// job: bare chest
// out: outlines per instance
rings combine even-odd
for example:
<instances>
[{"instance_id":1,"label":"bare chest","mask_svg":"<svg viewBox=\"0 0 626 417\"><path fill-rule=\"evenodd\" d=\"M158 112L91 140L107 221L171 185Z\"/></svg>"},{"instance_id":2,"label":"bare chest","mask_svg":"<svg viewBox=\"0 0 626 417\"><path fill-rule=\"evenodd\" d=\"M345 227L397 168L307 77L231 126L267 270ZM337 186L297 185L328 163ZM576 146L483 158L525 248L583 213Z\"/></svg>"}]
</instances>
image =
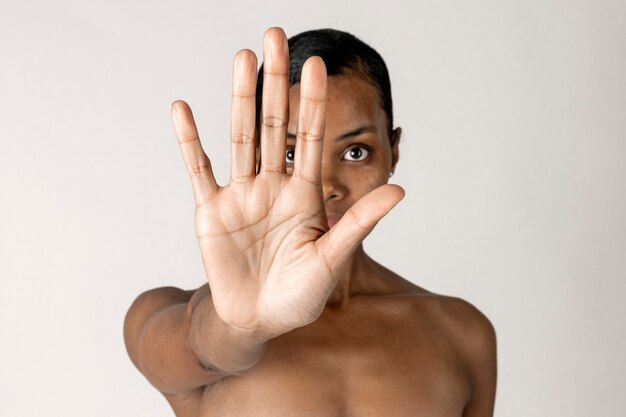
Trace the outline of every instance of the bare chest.
<instances>
[{"instance_id":1,"label":"bare chest","mask_svg":"<svg viewBox=\"0 0 626 417\"><path fill-rule=\"evenodd\" d=\"M389 320L380 317L366 321L354 319L323 321L272 340L263 359L255 368L243 375L227 378L204 390L198 415L209 417L217 416L224 417L273 417L420 416L460 416L470 393L470 388L462 366L447 339L427 325L421 325L418 320L401 319Z\"/></svg>"}]
</instances>

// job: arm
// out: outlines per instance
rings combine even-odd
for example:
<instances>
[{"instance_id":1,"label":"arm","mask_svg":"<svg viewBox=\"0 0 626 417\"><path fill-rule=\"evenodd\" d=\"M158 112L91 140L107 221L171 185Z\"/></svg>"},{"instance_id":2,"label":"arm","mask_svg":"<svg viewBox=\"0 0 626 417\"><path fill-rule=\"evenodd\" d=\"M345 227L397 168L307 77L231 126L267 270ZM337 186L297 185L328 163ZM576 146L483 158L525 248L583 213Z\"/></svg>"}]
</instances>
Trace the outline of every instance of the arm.
<instances>
[{"instance_id":1,"label":"arm","mask_svg":"<svg viewBox=\"0 0 626 417\"><path fill-rule=\"evenodd\" d=\"M496 389L497 369L496 340L496 336L494 328L486 317L476 310L478 316L472 325L469 334L472 339L466 341L468 364L472 382L472 391L471 396L463 411L463 417L493 417Z\"/></svg>"},{"instance_id":2,"label":"arm","mask_svg":"<svg viewBox=\"0 0 626 417\"><path fill-rule=\"evenodd\" d=\"M256 364L262 355L265 344L249 334L243 334L222 322L214 312L208 286L204 285L194 293L171 287L157 288L141 294L132 305L127 314L124 325L124 334L127 351L133 363L157 389L165 394L175 394L189 392L198 387L211 384L228 375L243 372Z\"/></svg>"},{"instance_id":3,"label":"arm","mask_svg":"<svg viewBox=\"0 0 626 417\"><path fill-rule=\"evenodd\" d=\"M150 291L139 297L127 315L126 337L129 354L136 365L157 388L166 393L188 392L194 388L212 383L227 375L245 372L260 360L267 340L313 322L321 314L347 260L379 220L399 202L404 193L399 186L384 185L364 196L352 206L332 229L328 227L321 184L322 143L326 112L326 68L319 57L309 58L302 69L295 164L291 175L286 172L285 157L289 96L289 65L287 40L282 30L273 28L266 32L264 47L264 77L260 135L260 155L257 154L255 123L256 58L251 51L241 50L234 59L231 122L231 179L228 185L219 187L213 175L210 161L203 149L191 109L182 101L173 103L172 112L177 137L192 186L196 204L195 217L196 232L208 284L193 295L171 288Z\"/></svg>"}]
</instances>

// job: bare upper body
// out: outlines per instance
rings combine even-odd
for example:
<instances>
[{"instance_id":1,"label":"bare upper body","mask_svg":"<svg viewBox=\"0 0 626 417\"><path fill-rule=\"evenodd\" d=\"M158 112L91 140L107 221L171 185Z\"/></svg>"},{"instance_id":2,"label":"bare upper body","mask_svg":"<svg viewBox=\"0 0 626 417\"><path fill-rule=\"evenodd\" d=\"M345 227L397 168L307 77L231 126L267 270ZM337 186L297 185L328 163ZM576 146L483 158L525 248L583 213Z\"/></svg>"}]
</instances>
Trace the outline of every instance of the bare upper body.
<instances>
[{"instance_id":1,"label":"bare upper body","mask_svg":"<svg viewBox=\"0 0 626 417\"><path fill-rule=\"evenodd\" d=\"M270 340L260 361L251 369L238 375L220 376L207 372L207 383L186 392L165 395L177 416L232 417L320 416L329 417L364 416L431 416L487 416L492 415L495 391L495 335L489 322L479 311L463 300L436 295L419 288L369 260L375 271L379 287L370 292L357 292L343 299L330 300L320 316L315 322ZM179 303L181 312L186 310L186 302L193 293L171 288L160 288L144 295L146 304L168 301Z\"/></svg>"},{"instance_id":2,"label":"bare upper body","mask_svg":"<svg viewBox=\"0 0 626 417\"><path fill-rule=\"evenodd\" d=\"M496 378L495 332L487 319L474 307L460 299L436 295L418 287L373 261L363 250L361 242L379 220L403 197L400 187L385 185L398 159L399 128L389 139L375 88L357 76L326 77L321 60L306 61L300 88L289 88L284 81L286 40L282 31L273 28L266 33L264 102L260 169L256 172L254 144L245 139L254 137L249 99L253 94L256 63L251 52L241 52L235 60L233 95L233 165L229 187L221 188L214 183L208 160L201 148L191 113L185 103L174 103L175 125L196 198L196 229L209 284L190 292L171 287L152 290L140 295L130 308L125 324L125 341L132 361L156 388L164 394L178 417L252 417L443 416L484 417L493 415ZM295 163L283 155L295 146Z\"/></svg>"}]
</instances>

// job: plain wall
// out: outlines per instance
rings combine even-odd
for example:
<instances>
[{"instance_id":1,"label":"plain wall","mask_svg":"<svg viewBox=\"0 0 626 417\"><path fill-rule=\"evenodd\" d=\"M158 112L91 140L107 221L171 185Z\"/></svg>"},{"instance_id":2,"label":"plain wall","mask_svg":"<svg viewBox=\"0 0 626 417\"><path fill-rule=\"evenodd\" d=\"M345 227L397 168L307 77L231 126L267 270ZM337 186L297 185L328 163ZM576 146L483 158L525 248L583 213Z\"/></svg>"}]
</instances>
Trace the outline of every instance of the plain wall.
<instances>
[{"instance_id":1,"label":"plain wall","mask_svg":"<svg viewBox=\"0 0 626 417\"><path fill-rule=\"evenodd\" d=\"M399 166L393 181L405 187L407 196L366 241L366 249L376 259L417 284L435 292L459 296L472 302L492 320L498 334L499 370L496 416L619 416L626 410L626 304L626 2L622 1L286 1L0 1L0 415L10 417L48 415L71 416L172 416L169 406L128 361L122 338L122 320L131 302L142 290L165 285L193 288L205 281L193 229L193 199L169 118L170 102L181 97L191 104L219 182L227 181L231 59L241 47L260 52L264 29L282 25L289 36L308 29L332 27L350 31L372 45L385 57L391 73L397 124L404 128Z\"/></svg>"}]
</instances>

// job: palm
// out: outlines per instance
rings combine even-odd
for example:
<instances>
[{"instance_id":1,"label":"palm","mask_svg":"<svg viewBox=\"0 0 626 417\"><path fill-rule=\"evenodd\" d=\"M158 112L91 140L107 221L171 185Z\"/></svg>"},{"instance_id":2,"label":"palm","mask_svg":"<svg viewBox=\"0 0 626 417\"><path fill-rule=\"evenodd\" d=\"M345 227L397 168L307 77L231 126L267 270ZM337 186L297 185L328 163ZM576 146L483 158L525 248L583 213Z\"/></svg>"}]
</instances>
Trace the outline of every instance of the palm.
<instances>
[{"instance_id":1,"label":"palm","mask_svg":"<svg viewBox=\"0 0 626 417\"><path fill-rule=\"evenodd\" d=\"M215 198L205 205L199 206L196 215L197 232L216 308L222 318L231 325L248 328L260 324L285 331L311 322L318 316L334 285L333 276L317 252L316 242L325 232L325 216L320 188L286 175L274 184L278 189L272 193L268 190L273 186L260 177L245 186L232 185L220 190Z\"/></svg>"},{"instance_id":2,"label":"palm","mask_svg":"<svg viewBox=\"0 0 626 417\"><path fill-rule=\"evenodd\" d=\"M319 316L339 276L339 271L350 255L374 226L402 197L402 190L393 186L383 186L361 198L332 229L328 230L322 194L320 174L326 98L326 74L323 62L318 58L310 58L303 68L300 89L301 95L294 169L292 176L285 173L285 146L289 91L286 39L281 30L271 29L266 33L261 136L261 160L257 170L257 156L255 126L256 59L251 51L241 51L235 59L233 78L233 96L231 116L231 141L232 149L231 180L228 186L222 188L216 184L208 159L202 148L189 106L182 102L175 102L173 112L177 135L194 190L196 202L196 231L216 311L223 321L233 326L250 329L263 329L270 334L278 335L311 322Z\"/></svg>"}]
</instances>

